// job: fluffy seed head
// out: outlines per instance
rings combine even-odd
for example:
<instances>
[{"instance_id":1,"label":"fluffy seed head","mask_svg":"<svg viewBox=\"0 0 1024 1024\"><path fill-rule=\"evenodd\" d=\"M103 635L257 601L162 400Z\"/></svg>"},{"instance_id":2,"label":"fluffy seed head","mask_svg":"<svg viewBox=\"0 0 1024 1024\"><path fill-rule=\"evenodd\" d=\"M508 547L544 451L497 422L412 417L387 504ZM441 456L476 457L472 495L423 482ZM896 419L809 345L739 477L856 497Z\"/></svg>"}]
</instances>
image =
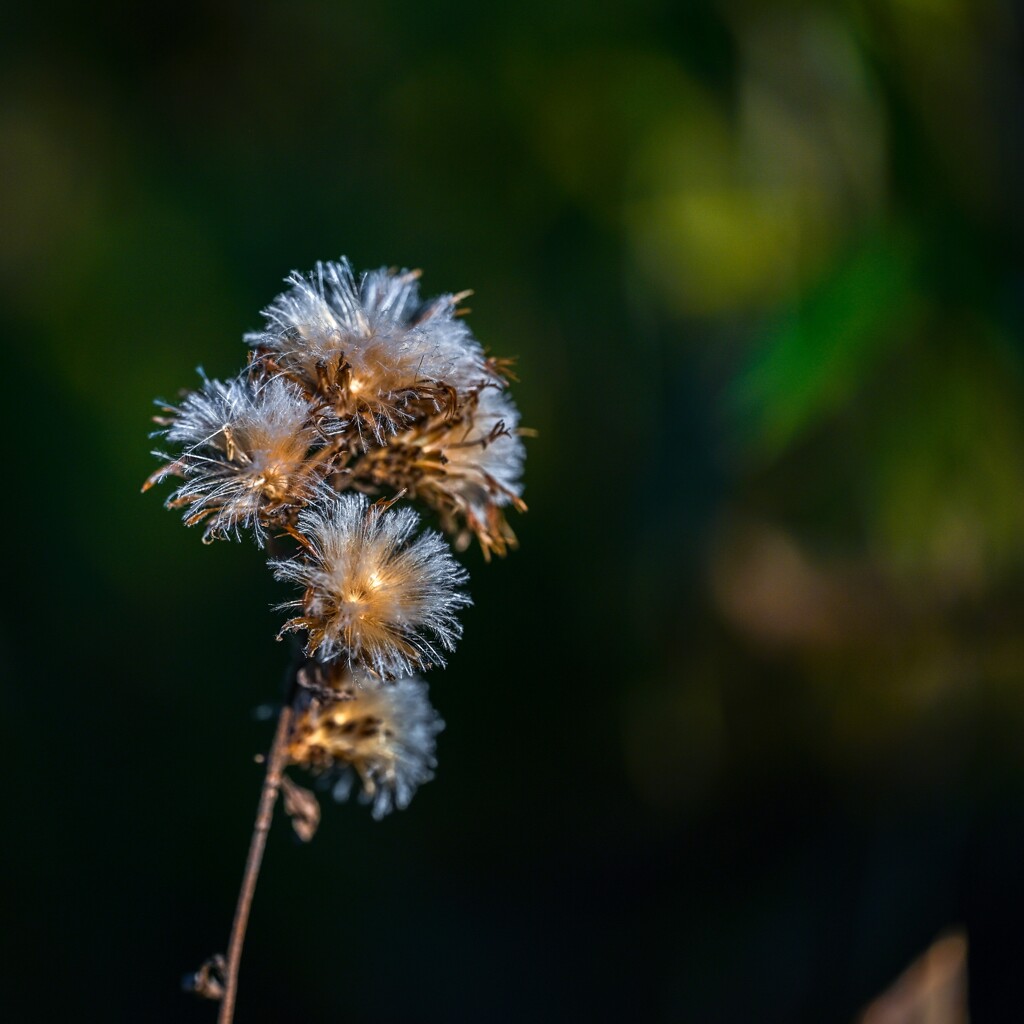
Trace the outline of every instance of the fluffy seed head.
<instances>
[{"instance_id":1,"label":"fluffy seed head","mask_svg":"<svg viewBox=\"0 0 1024 1024\"><path fill-rule=\"evenodd\" d=\"M169 441L184 446L183 451L151 478L150 483L172 474L185 480L167 501L168 507L184 509L184 520L191 525L205 520L204 540L238 534L241 527L251 528L258 542L262 540L267 515L285 506L301 504L315 493L314 466L307 458L320 437L310 422L310 406L296 388L282 377L256 382L245 375L227 382L205 379L200 390L189 393L178 407L169 407L164 434Z\"/></svg>"},{"instance_id":2,"label":"fluffy seed head","mask_svg":"<svg viewBox=\"0 0 1024 1024\"><path fill-rule=\"evenodd\" d=\"M466 396L453 416L439 414L395 436L387 447L369 452L354 469L369 487L384 489L403 487L411 497L425 501L438 515L443 529L454 536L457 549L464 549L475 534L486 557L493 550L502 556L515 542L515 536L504 517L503 508L511 505L524 512L521 478L525 451L518 433L519 413L505 390L494 385L480 388Z\"/></svg>"},{"instance_id":3,"label":"fluffy seed head","mask_svg":"<svg viewBox=\"0 0 1024 1024\"><path fill-rule=\"evenodd\" d=\"M415 676L384 684L366 673L337 672L336 697L314 699L297 720L288 751L291 762L334 779L334 796L340 800L347 799L357 779L361 786L360 800L371 805L373 816L378 820L395 808L405 809L419 785L433 779L435 737L445 726L428 700L426 684Z\"/></svg>"},{"instance_id":4,"label":"fluffy seed head","mask_svg":"<svg viewBox=\"0 0 1024 1024\"><path fill-rule=\"evenodd\" d=\"M307 278L296 272L286 279L291 287L264 310L265 330L246 335L246 341L277 369L327 401L338 416L379 444L403 425L416 420L425 408L435 410L452 404L460 390L478 385L493 376L481 349L464 322L456 316L455 309L462 296L446 295L426 302L419 298L418 272L383 268L365 273L357 283L347 260L319 263Z\"/></svg>"},{"instance_id":5,"label":"fluffy seed head","mask_svg":"<svg viewBox=\"0 0 1024 1024\"><path fill-rule=\"evenodd\" d=\"M518 411L506 392L489 386L478 391L476 404L468 421L455 425L438 439L437 447L443 454L446 461L445 469L450 489L468 508L480 515L484 515L489 505L506 506L522 493L521 479L525 454L523 443L515 432L519 423Z\"/></svg>"},{"instance_id":6,"label":"fluffy seed head","mask_svg":"<svg viewBox=\"0 0 1024 1024\"><path fill-rule=\"evenodd\" d=\"M306 550L295 559L272 561L276 578L301 584L306 590L303 599L288 606L301 608L301 613L287 622L282 631L305 629L308 635L306 653L328 661L341 656L347 663L369 668L386 680L412 674L415 668L445 663L438 649L451 650L462 631L454 613L472 602L457 587L468 579L439 534L429 530L412 539L420 518L410 507L392 511L369 503L364 494L337 494L324 490L313 504L298 514L297 531L305 540Z\"/></svg>"}]
</instances>

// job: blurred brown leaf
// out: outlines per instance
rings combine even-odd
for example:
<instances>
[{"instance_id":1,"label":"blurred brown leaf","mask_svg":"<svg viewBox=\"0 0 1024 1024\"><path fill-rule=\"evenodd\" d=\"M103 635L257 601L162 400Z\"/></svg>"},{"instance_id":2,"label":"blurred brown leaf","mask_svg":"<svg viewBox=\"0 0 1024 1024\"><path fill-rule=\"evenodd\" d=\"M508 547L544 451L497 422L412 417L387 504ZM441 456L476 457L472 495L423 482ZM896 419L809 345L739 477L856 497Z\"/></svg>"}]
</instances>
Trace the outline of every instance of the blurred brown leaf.
<instances>
[{"instance_id":1,"label":"blurred brown leaf","mask_svg":"<svg viewBox=\"0 0 1024 1024\"><path fill-rule=\"evenodd\" d=\"M963 932L955 932L939 938L880 996L870 1004L859 1018L857 1024L967 1024L967 938Z\"/></svg>"},{"instance_id":2,"label":"blurred brown leaf","mask_svg":"<svg viewBox=\"0 0 1024 1024\"><path fill-rule=\"evenodd\" d=\"M289 815L294 831L303 842L308 842L314 837L320 822L321 810L315 795L309 790L296 784L285 775L281 783L284 810Z\"/></svg>"}]
</instances>

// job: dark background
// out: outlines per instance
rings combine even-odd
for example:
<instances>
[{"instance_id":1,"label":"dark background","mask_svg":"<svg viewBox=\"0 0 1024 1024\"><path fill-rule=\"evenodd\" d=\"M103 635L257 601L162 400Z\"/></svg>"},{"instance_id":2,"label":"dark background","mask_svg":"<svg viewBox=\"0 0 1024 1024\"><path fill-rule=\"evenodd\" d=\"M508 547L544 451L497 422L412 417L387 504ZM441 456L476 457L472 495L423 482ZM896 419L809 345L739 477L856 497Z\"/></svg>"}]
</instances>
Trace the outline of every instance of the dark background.
<instances>
[{"instance_id":1,"label":"dark background","mask_svg":"<svg viewBox=\"0 0 1024 1024\"><path fill-rule=\"evenodd\" d=\"M252 710L277 698L288 650L274 641L281 595L253 546L204 545L139 484L151 470L150 401L242 365L242 340L289 271L346 253L358 267L422 266L426 294L475 288L470 324L493 353L519 356L516 398L531 427L520 551L493 565L467 553L474 604L450 667L429 677L445 721L438 774L406 811L376 825L358 805L327 806L319 836L304 848L281 819L271 836L243 964L238 1021L848 1021L945 928L967 927L974 1022L1021 1019L1024 936L1024 400L1020 20L998 0L850 0L834 3L561 2L177 3L49 6L5 14L0 41L0 322L6 342L4 476L8 609L0 627L4 690L4 954L0 993L5 1021L213 1021L215 1009L179 992L180 977L225 944L271 729Z\"/></svg>"}]
</instances>

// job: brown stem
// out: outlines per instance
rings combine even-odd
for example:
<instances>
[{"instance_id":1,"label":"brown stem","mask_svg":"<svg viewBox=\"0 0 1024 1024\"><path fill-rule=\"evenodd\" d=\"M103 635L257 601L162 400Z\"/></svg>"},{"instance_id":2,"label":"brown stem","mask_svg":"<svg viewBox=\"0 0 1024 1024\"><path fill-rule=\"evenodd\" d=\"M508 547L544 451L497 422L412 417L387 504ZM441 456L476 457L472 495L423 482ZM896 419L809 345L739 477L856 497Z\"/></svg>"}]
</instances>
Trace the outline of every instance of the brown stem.
<instances>
[{"instance_id":1,"label":"brown stem","mask_svg":"<svg viewBox=\"0 0 1024 1024\"><path fill-rule=\"evenodd\" d=\"M291 699L282 708L271 748L267 760L267 766L229 942L223 994L217 1024L233 1024L239 967L251 907L268 834L271 826L274 808L281 784L289 735L294 712Z\"/></svg>"}]
</instances>

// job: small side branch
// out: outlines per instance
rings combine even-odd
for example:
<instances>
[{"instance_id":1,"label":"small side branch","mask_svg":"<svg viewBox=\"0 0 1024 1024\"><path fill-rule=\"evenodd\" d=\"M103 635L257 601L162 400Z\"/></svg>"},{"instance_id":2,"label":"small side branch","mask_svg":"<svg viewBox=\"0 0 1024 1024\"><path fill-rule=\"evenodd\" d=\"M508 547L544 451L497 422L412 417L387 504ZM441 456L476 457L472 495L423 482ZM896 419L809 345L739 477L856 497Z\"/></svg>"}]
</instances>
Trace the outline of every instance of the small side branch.
<instances>
[{"instance_id":1,"label":"small side branch","mask_svg":"<svg viewBox=\"0 0 1024 1024\"><path fill-rule=\"evenodd\" d=\"M291 700L282 707L272 745L267 760L267 767L230 937L224 981L224 991L217 1024L233 1024L240 961L252 903L268 835L272 822L274 808L281 785L286 753L294 712Z\"/></svg>"}]
</instances>

